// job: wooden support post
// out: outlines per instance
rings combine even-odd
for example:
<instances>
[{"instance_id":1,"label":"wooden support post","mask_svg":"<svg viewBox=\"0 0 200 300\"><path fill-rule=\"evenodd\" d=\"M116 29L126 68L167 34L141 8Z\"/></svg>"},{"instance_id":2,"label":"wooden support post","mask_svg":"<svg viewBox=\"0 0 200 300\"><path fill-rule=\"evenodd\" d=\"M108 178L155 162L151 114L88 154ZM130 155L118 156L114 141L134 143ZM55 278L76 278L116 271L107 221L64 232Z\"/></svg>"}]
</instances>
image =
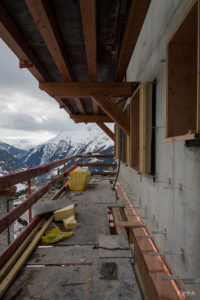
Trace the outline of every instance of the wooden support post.
<instances>
[{"instance_id":1,"label":"wooden support post","mask_svg":"<svg viewBox=\"0 0 200 300\"><path fill-rule=\"evenodd\" d=\"M129 135L130 133L130 126L129 121L127 118L127 117L124 112L119 109L108 97L99 95L92 96L92 98L93 99L94 99L102 109L106 112L108 116L122 128L125 132L125 133Z\"/></svg>"},{"instance_id":2,"label":"wooden support post","mask_svg":"<svg viewBox=\"0 0 200 300\"><path fill-rule=\"evenodd\" d=\"M110 137L114 142L114 133L102 122L97 122L96 124Z\"/></svg>"}]
</instances>

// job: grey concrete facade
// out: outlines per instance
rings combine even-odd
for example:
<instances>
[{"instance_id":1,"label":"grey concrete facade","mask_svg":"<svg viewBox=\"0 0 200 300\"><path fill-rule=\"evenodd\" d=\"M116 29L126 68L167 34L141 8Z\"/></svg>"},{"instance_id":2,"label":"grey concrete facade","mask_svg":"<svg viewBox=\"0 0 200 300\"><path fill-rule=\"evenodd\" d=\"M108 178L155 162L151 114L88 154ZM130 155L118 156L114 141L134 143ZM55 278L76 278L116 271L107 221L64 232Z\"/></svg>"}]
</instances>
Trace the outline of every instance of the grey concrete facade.
<instances>
[{"instance_id":1,"label":"grey concrete facade","mask_svg":"<svg viewBox=\"0 0 200 300\"><path fill-rule=\"evenodd\" d=\"M148 175L137 175L128 167L122 163L119 176L120 181L129 195L131 200L135 199L134 204L146 206L146 209L137 210L139 215L153 217L155 214L155 220L145 218L144 223L148 224L148 231L167 229L167 236L161 235L157 235L154 239L158 248L162 251L176 251L183 247L185 256L166 256L165 259L173 274L185 278L200 278L200 253L199 249L200 239L200 196L199 192L200 188L200 148L187 148L183 141L165 143L161 140L165 137L166 115L166 63L161 60L166 59L165 42L190 2L190 0L152 0L145 23L139 38L127 71L127 81L132 81L151 82L156 78L158 82L156 96L156 169L157 177L155 181ZM182 291L195 291L196 298L200 300L200 284L194 285L181 285ZM181 183L182 189L179 188Z\"/></svg>"}]
</instances>

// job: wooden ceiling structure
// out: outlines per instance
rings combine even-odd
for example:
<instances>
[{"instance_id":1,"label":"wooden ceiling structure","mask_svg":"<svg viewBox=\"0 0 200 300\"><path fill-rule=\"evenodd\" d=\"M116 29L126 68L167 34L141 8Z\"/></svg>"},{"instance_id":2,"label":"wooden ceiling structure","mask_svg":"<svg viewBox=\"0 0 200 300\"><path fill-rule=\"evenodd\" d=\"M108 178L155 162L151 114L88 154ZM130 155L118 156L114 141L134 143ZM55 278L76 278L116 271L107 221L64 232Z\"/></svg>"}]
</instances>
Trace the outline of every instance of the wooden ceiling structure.
<instances>
[{"instance_id":1,"label":"wooden ceiling structure","mask_svg":"<svg viewBox=\"0 0 200 300\"><path fill-rule=\"evenodd\" d=\"M147 13L151 0L14 0L0 0L0 36L19 59L19 67L27 67L39 83L39 87L53 97L75 122L95 123L113 139L113 134L104 123L109 122L116 122L128 135L131 129L126 115L117 104L118 99L130 97L139 82L124 82L126 71Z\"/></svg>"}]
</instances>

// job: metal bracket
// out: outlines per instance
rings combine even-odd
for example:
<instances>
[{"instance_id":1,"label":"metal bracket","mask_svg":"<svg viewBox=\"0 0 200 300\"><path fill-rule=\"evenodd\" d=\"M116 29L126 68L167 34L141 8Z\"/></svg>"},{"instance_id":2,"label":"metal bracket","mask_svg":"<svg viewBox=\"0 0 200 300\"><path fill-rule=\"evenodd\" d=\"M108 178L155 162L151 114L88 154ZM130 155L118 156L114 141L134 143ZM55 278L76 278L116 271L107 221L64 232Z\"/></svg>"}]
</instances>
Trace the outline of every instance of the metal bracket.
<instances>
[{"instance_id":1,"label":"metal bracket","mask_svg":"<svg viewBox=\"0 0 200 300\"><path fill-rule=\"evenodd\" d=\"M153 256L158 256L173 255L182 255L184 254L184 250L182 248L178 251L165 251L161 252L151 253L148 255Z\"/></svg>"},{"instance_id":2,"label":"metal bracket","mask_svg":"<svg viewBox=\"0 0 200 300\"><path fill-rule=\"evenodd\" d=\"M165 275L160 277L162 278L160 279L165 280L178 280L182 281L183 284L200 284L200 278L180 278L180 276L174 275Z\"/></svg>"},{"instance_id":3,"label":"metal bracket","mask_svg":"<svg viewBox=\"0 0 200 300\"><path fill-rule=\"evenodd\" d=\"M167 234L167 229L162 230L164 231L151 231L151 234L162 234L166 236Z\"/></svg>"}]
</instances>

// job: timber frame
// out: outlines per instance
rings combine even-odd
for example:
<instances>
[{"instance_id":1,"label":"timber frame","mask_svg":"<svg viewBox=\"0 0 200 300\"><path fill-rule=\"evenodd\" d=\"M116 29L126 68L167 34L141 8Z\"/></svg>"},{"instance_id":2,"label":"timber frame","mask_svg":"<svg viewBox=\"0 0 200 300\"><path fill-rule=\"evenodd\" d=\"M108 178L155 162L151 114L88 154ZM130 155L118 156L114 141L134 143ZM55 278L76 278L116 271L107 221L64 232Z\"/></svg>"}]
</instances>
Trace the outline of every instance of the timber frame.
<instances>
[{"instance_id":1,"label":"timber frame","mask_svg":"<svg viewBox=\"0 0 200 300\"><path fill-rule=\"evenodd\" d=\"M193 0L190 4L179 21L166 43L167 61L167 82L166 123L166 138L162 139L165 142L187 140L199 139L200 129L200 80L199 76L200 62L200 0Z\"/></svg>"},{"instance_id":2,"label":"timber frame","mask_svg":"<svg viewBox=\"0 0 200 300\"><path fill-rule=\"evenodd\" d=\"M151 174L151 147L152 125L152 83L142 83L137 89L130 99L130 104L127 105L125 109L124 114L129 121L130 125L130 134L122 133L121 142L120 140L119 130L119 126L116 126L115 134L116 148L115 152L115 156L119 159L120 147L120 143L121 143L122 157L122 161L133 170L135 174L144 173Z\"/></svg>"},{"instance_id":3,"label":"timber frame","mask_svg":"<svg viewBox=\"0 0 200 300\"><path fill-rule=\"evenodd\" d=\"M19 7L18 2L2 0L0 4L0 36L16 55L19 59L20 67L26 67L38 81L40 87L58 102L60 108L65 110L75 122L83 122L87 123L96 121L101 128L113 139L113 134L102 124L111 120L119 125L127 135L130 131L128 121L117 102L120 98L132 96L133 86L138 83L124 82L124 77L149 7L151 0L140 1L134 0L126 3L121 11L121 1L117 0L115 4L112 0L98 2L94 0L66 1L34 0L22 0ZM121 36L117 36L117 32L121 32Z\"/></svg>"}]
</instances>

